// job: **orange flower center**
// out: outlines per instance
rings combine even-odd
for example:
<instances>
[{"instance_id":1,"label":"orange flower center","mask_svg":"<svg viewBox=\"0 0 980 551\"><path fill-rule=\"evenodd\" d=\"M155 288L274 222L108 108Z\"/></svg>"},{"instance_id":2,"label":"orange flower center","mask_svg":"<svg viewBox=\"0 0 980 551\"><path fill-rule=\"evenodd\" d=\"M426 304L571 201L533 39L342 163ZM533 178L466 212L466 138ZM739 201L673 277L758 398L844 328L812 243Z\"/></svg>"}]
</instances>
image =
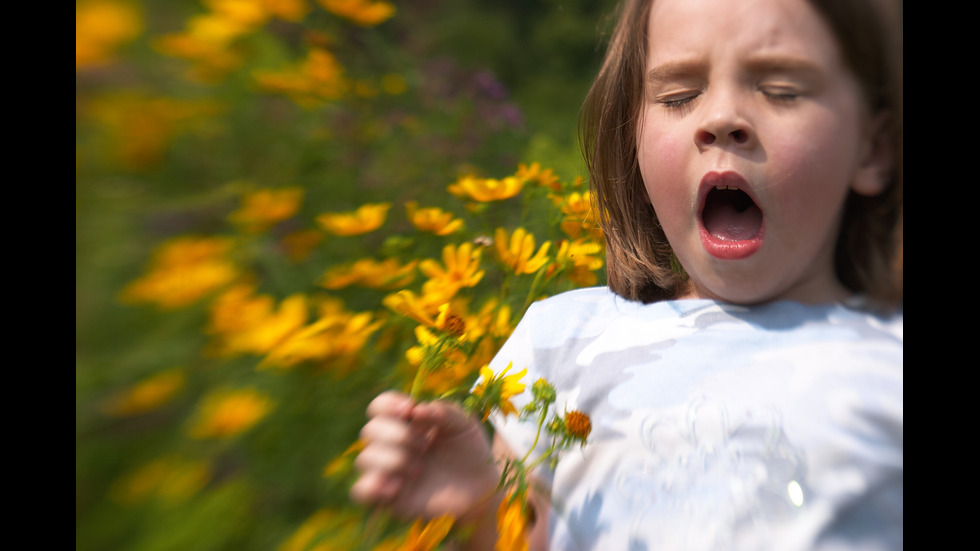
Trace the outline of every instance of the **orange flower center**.
<instances>
[{"instance_id":1,"label":"orange flower center","mask_svg":"<svg viewBox=\"0 0 980 551\"><path fill-rule=\"evenodd\" d=\"M591 431L591 421L588 415L576 410L574 410L567 413L565 417L566 428L569 434L580 439L585 440Z\"/></svg>"}]
</instances>

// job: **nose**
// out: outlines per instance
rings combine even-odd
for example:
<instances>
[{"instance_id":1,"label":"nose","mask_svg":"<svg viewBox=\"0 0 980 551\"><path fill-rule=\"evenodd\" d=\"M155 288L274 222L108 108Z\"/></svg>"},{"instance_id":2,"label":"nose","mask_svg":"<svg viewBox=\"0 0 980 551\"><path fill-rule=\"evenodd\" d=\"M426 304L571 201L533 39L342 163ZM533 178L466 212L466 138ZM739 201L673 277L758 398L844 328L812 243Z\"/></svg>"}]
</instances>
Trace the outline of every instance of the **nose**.
<instances>
[{"instance_id":1,"label":"nose","mask_svg":"<svg viewBox=\"0 0 980 551\"><path fill-rule=\"evenodd\" d=\"M711 145L721 147L732 145L742 148L752 147L756 140L755 131L748 118L744 116L736 97L730 93L717 95L705 105L704 116L698 125L695 135L695 142L699 148Z\"/></svg>"}]
</instances>

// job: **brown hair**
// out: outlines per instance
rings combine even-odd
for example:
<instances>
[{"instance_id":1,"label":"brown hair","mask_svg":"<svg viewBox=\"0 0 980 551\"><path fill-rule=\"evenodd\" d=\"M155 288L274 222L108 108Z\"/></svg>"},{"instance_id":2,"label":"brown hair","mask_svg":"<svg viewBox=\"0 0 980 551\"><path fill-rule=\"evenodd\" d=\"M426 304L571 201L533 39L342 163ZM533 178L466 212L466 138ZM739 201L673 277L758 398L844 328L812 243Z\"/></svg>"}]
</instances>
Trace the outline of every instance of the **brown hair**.
<instances>
[{"instance_id":1,"label":"brown hair","mask_svg":"<svg viewBox=\"0 0 980 551\"><path fill-rule=\"evenodd\" d=\"M620 5L618 19L598 74L585 99L580 116L580 136L595 204L607 241L607 283L614 292L628 299L649 302L677 297L688 287L687 277L680 268L648 198L638 167L636 135L642 101L647 42L647 21L652 0L626 0ZM876 303L895 306L903 301L902 64L901 8L890 0L810 0L834 33L847 64L859 80L870 114L887 113L887 127L883 132L894 161L883 192L870 198L851 192L846 200L835 256L835 271L842 284L853 292L862 293Z\"/></svg>"}]
</instances>

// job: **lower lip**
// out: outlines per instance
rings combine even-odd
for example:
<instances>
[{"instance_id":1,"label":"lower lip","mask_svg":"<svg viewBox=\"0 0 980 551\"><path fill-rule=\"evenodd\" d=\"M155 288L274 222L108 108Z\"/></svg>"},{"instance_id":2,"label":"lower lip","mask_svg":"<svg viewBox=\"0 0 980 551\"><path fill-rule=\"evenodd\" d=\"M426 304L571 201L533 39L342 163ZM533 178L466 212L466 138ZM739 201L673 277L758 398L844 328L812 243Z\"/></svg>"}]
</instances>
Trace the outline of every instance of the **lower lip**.
<instances>
[{"instance_id":1,"label":"lower lip","mask_svg":"<svg viewBox=\"0 0 980 551\"><path fill-rule=\"evenodd\" d=\"M762 247L763 241L763 228L751 239L732 241L719 239L709 234L705 228L701 225L700 230L700 237L704 248L708 253L716 258L724 260L737 260L746 258L754 254Z\"/></svg>"}]
</instances>

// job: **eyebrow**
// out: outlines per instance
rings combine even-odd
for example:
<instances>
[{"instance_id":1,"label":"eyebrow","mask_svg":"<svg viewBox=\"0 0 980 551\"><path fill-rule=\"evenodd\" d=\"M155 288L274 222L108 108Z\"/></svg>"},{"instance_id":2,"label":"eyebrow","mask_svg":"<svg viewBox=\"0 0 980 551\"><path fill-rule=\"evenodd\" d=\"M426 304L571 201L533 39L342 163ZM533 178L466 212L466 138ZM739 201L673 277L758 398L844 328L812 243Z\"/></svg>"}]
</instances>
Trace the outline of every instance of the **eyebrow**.
<instances>
[{"instance_id":1,"label":"eyebrow","mask_svg":"<svg viewBox=\"0 0 980 551\"><path fill-rule=\"evenodd\" d=\"M820 72L820 66L815 62L803 57L788 55L760 55L750 57L746 63L747 68L753 72L771 72L778 71L800 73L810 73L815 74Z\"/></svg>"},{"instance_id":2,"label":"eyebrow","mask_svg":"<svg viewBox=\"0 0 980 551\"><path fill-rule=\"evenodd\" d=\"M806 58L790 55L776 55L762 54L749 57L745 64L747 71L754 73L779 72L777 71L810 74L816 74L820 72L820 65ZM655 66L646 73L646 82L652 84L693 77L704 74L707 69L707 63L696 59L669 61Z\"/></svg>"},{"instance_id":3,"label":"eyebrow","mask_svg":"<svg viewBox=\"0 0 980 551\"><path fill-rule=\"evenodd\" d=\"M657 65L647 72L645 81L648 83L658 83L680 78L687 78L703 74L707 67L706 63L701 60L688 60L670 61Z\"/></svg>"}]
</instances>

